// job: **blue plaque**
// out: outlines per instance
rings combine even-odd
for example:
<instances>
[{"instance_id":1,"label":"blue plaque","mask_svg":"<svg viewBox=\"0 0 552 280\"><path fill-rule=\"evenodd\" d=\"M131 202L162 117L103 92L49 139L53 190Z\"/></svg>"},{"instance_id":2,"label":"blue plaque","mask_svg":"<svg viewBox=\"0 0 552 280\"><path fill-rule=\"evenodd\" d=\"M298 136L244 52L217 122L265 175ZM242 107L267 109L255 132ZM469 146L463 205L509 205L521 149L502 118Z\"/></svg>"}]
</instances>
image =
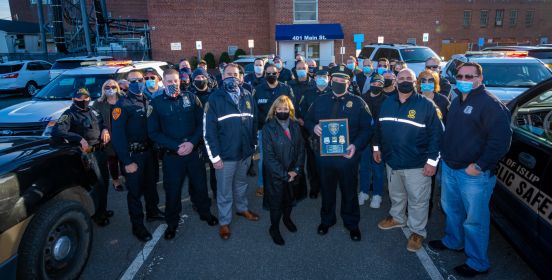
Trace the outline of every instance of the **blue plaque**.
<instances>
[{"instance_id":1,"label":"blue plaque","mask_svg":"<svg viewBox=\"0 0 552 280\"><path fill-rule=\"evenodd\" d=\"M328 119L324 120L320 120L319 124L322 131L320 139L320 156L342 156L348 154L347 149L349 145L348 119Z\"/></svg>"}]
</instances>

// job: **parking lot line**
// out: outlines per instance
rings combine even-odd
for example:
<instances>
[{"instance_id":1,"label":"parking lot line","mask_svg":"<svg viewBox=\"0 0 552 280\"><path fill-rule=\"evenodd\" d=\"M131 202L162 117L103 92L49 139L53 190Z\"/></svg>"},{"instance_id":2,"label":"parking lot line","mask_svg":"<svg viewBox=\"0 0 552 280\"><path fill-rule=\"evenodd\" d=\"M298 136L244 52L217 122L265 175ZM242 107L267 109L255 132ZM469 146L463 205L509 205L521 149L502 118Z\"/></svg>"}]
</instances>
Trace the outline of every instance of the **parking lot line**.
<instances>
[{"instance_id":1,"label":"parking lot line","mask_svg":"<svg viewBox=\"0 0 552 280\"><path fill-rule=\"evenodd\" d=\"M416 254L418 258L424 267L426 271L432 280L444 280L444 278L443 277L434 263L427 253L427 252L423 246L421 249L416 252ZM403 227L402 230L404 234L407 239L410 237L411 232L405 227Z\"/></svg>"},{"instance_id":2,"label":"parking lot line","mask_svg":"<svg viewBox=\"0 0 552 280\"><path fill-rule=\"evenodd\" d=\"M160 224L157 228L153 234L152 239L145 244L143 249L139 253L120 279L123 280L129 280L133 279L136 274L140 269L143 264L147 259L149 255L160 239L162 235L167 227L167 224Z\"/></svg>"}]
</instances>

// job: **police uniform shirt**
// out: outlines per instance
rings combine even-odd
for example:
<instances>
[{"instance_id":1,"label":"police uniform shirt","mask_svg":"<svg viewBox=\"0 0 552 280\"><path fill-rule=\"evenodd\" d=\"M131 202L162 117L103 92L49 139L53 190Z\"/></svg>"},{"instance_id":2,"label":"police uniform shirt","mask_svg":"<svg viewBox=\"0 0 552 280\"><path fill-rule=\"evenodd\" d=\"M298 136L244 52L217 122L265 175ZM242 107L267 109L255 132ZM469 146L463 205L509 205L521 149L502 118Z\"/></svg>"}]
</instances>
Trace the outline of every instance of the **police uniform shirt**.
<instances>
[{"instance_id":1,"label":"police uniform shirt","mask_svg":"<svg viewBox=\"0 0 552 280\"><path fill-rule=\"evenodd\" d=\"M86 110L81 110L73 104L73 105L62 114L56 123L52 131L52 137L57 138L62 138L66 140L70 143L79 143L83 138L87 141L89 145L95 145L101 143L101 133L104 128L105 130L103 119L97 111L90 107Z\"/></svg>"}]
</instances>

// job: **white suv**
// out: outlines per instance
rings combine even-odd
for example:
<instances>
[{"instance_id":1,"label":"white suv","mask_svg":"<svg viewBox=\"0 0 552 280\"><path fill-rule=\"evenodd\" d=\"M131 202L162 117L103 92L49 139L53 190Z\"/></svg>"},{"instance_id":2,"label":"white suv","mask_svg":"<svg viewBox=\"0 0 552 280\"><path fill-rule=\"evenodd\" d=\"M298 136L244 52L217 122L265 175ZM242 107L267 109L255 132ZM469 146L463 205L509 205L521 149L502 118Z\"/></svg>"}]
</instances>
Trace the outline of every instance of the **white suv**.
<instances>
[{"instance_id":1,"label":"white suv","mask_svg":"<svg viewBox=\"0 0 552 280\"><path fill-rule=\"evenodd\" d=\"M68 57L57 59L50 70L49 76L51 81L62 73L68 70L80 67L83 62L106 61L114 60L112 56L83 56L79 57Z\"/></svg>"},{"instance_id":2,"label":"white suv","mask_svg":"<svg viewBox=\"0 0 552 280\"><path fill-rule=\"evenodd\" d=\"M30 96L34 96L39 88L45 86L49 81L49 71L52 65L48 62L39 60L26 60L24 61L12 61L0 64L0 92L16 92L23 91Z\"/></svg>"},{"instance_id":3,"label":"white suv","mask_svg":"<svg viewBox=\"0 0 552 280\"><path fill-rule=\"evenodd\" d=\"M408 68L412 69L417 75L425 69L425 61L431 57L439 57L431 48L424 46L419 46L407 44L371 44L363 47L358 57L360 59L369 59L376 63L381 58L387 58L388 60L395 59L399 61L403 61L407 63Z\"/></svg>"}]
</instances>

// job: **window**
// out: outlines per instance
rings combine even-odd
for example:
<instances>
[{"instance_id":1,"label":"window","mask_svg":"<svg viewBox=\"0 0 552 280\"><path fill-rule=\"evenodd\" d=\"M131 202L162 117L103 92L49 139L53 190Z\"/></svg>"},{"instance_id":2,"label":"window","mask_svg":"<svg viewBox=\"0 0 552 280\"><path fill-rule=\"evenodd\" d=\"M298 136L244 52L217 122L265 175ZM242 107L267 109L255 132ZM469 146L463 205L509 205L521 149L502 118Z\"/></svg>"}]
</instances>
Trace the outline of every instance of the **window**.
<instances>
[{"instance_id":1,"label":"window","mask_svg":"<svg viewBox=\"0 0 552 280\"><path fill-rule=\"evenodd\" d=\"M41 65L44 70L48 70L50 69L52 65L48 63L44 62L40 62Z\"/></svg>"},{"instance_id":2,"label":"window","mask_svg":"<svg viewBox=\"0 0 552 280\"><path fill-rule=\"evenodd\" d=\"M17 49L25 49L25 42L24 35L20 34L17 34L16 37L15 46L16 44Z\"/></svg>"},{"instance_id":3,"label":"window","mask_svg":"<svg viewBox=\"0 0 552 280\"><path fill-rule=\"evenodd\" d=\"M510 15L510 26L515 26L517 22L518 12L517 10L511 10Z\"/></svg>"},{"instance_id":4,"label":"window","mask_svg":"<svg viewBox=\"0 0 552 280\"><path fill-rule=\"evenodd\" d=\"M526 103L520 106L518 110L513 115L513 126L514 130L528 136L539 143L552 147L552 90L548 90Z\"/></svg>"},{"instance_id":5,"label":"window","mask_svg":"<svg viewBox=\"0 0 552 280\"><path fill-rule=\"evenodd\" d=\"M396 49L386 48L379 48L374 56L372 60L375 61L376 61L381 58L386 58L389 60L393 59L400 60L401 60L399 53Z\"/></svg>"},{"instance_id":6,"label":"window","mask_svg":"<svg viewBox=\"0 0 552 280\"><path fill-rule=\"evenodd\" d=\"M498 9L497 11L496 9L495 20L495 26L500 27L504 26L503 25L504 14L504 10L502 9Z\"/></svg>"},{"instance_id":7,"label":"window","mask_svg":"<svg viewBox=\"0 0 552 280\"><path fill-rule=\"evenodd\" d=\"M488 24L488 15L489 11L487 10L481 10L480 15L480 26L482 27L486 27Z\"/></svg>"},{"instance_id":8,"label":"window","mask_svg":"<svg viewBox=\"0 0 552 280\"><path fill-rule=\"evenodd\" d=\"M358 57L364 59L369 59L375 48L373 47L364 47Z\"/></svg>"},{"instance_id":9,"label":"window","mask_svg":"<svg viewBox=\"0 0 552 280\"><path fill-rule=\"evenodd\" d=\"M314 22L318 21L318 0L294 0L294 22Z\"/></svg>"},{"instance_id":10,"label":"window","mask_svg":"<svg viewBox=\"0 0 552 280\"><path fill-rule=\"evenodd\" d=\"M525 25L528 27L532 26L534 18L534 15L535 11L534 11L530 10L532 11L527 11L525 19Z\"/></svg>"},{"instance_id":11,"label":"window","mask_svg":"<svg viewBox=\"0 0 552 280\"><path fill-rule=\"evenodd\" d=\"M471 25L472 11L470 10L464 10L463 19L463 26L465 27L469 27Z\"/></svg>"},{"instance_id":12,"label":"window","mask_svg":"<svg viewBox=\"0 0 552 280\"><path fill-rule=\"evenodd\" d=\"M40 63L36 62L29 62L27 65L27 70L32 71L37 71L44 70L43 66Z\"/></svg>"}]
</instances>

